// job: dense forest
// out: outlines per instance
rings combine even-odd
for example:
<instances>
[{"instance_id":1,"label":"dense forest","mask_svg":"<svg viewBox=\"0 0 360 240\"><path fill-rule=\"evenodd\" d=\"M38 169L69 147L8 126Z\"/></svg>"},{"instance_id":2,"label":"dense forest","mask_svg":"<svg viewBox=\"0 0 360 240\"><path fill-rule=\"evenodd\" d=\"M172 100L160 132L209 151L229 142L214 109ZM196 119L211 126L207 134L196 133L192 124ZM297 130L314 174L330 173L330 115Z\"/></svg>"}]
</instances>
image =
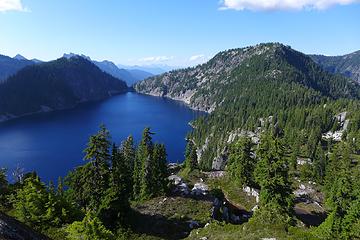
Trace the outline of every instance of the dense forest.
<instances>
[{"instance_id":1,"label":"dense forest","mask_svg":"<svg viewBox=\"0 0 360 240\"><path fill-rule=\"evenodd\" d=\"M73 107L79 103L89 101L99 100L110 96L114 94L124 92L128 90L126 83L102 71L96 66L84 58L80 57L73 57L68 59L64 58L49 62L28 66L22 69L14 75L9 77L4 83L0 84L0 117L5 119L36 112L55 110Z\"/></svg>"}]
</instances>

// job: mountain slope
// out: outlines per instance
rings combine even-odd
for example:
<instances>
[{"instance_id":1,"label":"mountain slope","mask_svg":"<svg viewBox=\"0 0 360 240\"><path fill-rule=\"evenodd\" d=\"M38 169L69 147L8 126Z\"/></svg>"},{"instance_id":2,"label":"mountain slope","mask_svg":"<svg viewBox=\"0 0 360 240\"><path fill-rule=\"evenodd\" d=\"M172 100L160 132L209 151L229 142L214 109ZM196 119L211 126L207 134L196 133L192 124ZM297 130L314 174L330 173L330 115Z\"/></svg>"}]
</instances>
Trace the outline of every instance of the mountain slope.
<instances>
[{"instance_id":1,"label":"mountain slope","mask_svg":"<svg viewBox=\"0 0 360 240\"><path fill-rule=\"evenodd\" d=\"M359 83L360 83L360 51L358 51L353 53L342 56L334 56L314 55L310 55L311 58L320 65L327 71L331 72L332 73L338 73L351 78Z\"/></svg>"},{"instance_id":2,"label":"mountain slope","mask_svg":"<svg viewBox=\"0 0 360 240\"><path fill-rule=\"evenodd\" d=\"M63 56L64 58L79 57L85 58L86 60L91 61L98 67L103 71L111 75L116 78L117 78L126 82L128 86L132 86L135 83L153 75L153 74L144 71L133 69L135 70L131 70L120 68L117 66L112 62L107 60L101 61L97 61L93 60L89 57L84 55L79 55L72 53L68 53L70 54L64 54Z\"/></svg>"},{"instance_id":3,"label":"mountain slope","mask_svg":"<svg viewBox=\"0 0 360 240\"><path fill-rule=\"evenodd\" d=\"M118 67L123 69L130 70L137 70L150 73L150 74L155 75L163 74L163 73L176 69L178 69L178 67L165 65L166 64L158 64L144 65L138 66L140 65L129 66L118 64Z\"/></svg>"},{"instance_id":4,"label":"mountain slope","mask_svg":"<svg viewBox=\"0 0 360 240\"><path fill-rule=\"evenodd\" d=\"M7 81L0 85L0 120L6 120L10 118L41 111L47 111L72 107L81 102L97 100L105 98L117 93L128 91L125 82L121 81L102 71L92 63L81 57L73 57L69 59L63 58L53 61L45 63L29 66L21 70L15 75L7 79Z\"/></svg>"},{"instance_id":5,"label":"mountain slope","mask_svg":"<svg viewBox=\"0 0 360 240\"><path fill-rule=\"evenodd\" d=\"M239 49L234 49L222 52L206 63L197 67L174 71L150 78L137 84L135 88L138 92L158 96L162 96L186 102L190 107L212 113L206 117L198 119L193 123L194 131L190 134L198 148L198 155L201 167L207 169L222 169L226 161L227 144L241 135L248 135L258 138L262 130L272 125L282 133L285 129L296 129L296 131L316 129L324 132L329 130L333 123L333 117L338 108L331 105L337 99L359 99L360 93L359 85L353 81L339 75L333 75L325 71L307 56L288 47L277 43L270 43Z\"/></svg>"},{"instance_id":6,"label":"mountain slope","mask_svg":"<svg viewBox=\"0 0 360 240\"><path fill-rule=\"evenodd\" d=\"M8 57L9 56L0 55L0 83L4 81L5 79L19 71L21 69L29 65L30 65L34 64L34 62L21 58L20 55L18 55L14 58Z\"/></svg>"},{"instance_id":7,"label":"mountain slope","mask_svg":"<svg viewBox=\"0 0 360 240\"><path fill-rule=\"evenodd\" d=\"M115 77L124 81L130 86L135 82L138 80L134 78L131 73L123 69L119 69L113 62L105 60L105 61L98 62L100 61L93 61L93 63L97 66L103 71Z\"/></svg>"},{"instance_id":8,"label":"mountain slope","mask_svg":"<svg viewBox=\"0 0 360 240\"><path fill-rule=\"evenodd\" d=\"M106 60L101 62L97 61L93 61L93 63L99 67L100 69L109 74L119 79L123 80L128 84L126 85L131 86L137 82L138 82L154 75L151 73L136 69L125 69L119 68L112 62Z\"/></svg>"},{"instance_id":9,"label":"mountain slope","mask_svg":"<svg viewBox=\"0 0 360 240\"><path fill-rule=\"evenodd\" d=\"M225 100L222 97L225 91L233 91L227 87L239 82L251 84L260 83L266 81L269 83L275 81L280 84L295 84L312 90L318 92L318 94L334 98L346 97L355 98L359 96L359 91L355 83L351 82L344 78L326 73L307 56L288 47L280 44L261 44L253 47L225 51L218 54L208 62L197 67L174 71L150 78L144 81L139 83L135 86L136 90L142 93L158 96L163 96L186 102L193 108L205 111L211 112ZM249 72L250 67L255 71Z\"/></svg>"}]
</instances>

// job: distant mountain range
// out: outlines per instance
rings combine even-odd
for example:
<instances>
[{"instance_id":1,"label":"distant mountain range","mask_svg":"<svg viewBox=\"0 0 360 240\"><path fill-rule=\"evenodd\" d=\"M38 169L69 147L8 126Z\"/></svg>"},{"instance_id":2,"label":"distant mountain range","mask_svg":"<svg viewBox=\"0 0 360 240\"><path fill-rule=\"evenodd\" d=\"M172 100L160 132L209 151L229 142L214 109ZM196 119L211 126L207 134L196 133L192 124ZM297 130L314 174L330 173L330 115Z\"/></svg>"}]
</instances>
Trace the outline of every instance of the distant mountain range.
<instances>
[{"instance_id":1,"label":"distant mountain range","mask_svg":"<svg viewBox=\"0 0 360 240\"><path fill-rule=\"evenodd\" d=\"M28 60L20 55L17 55L13 58L7 56L1 55L0 56L0 83L12 75L13 75L21 69L27 66L35 64L36 62L29 60Z\"/></svg>"},{"instance_id":2,"label":"distant mountain range","mask_svg":"<svg viewBox=\"0 0 360 240\"><path fill-rule=\"evenodd\" d=\"M71 54L64 54L62 57L69 58L76 56L80 56L92 62L96 65L103 71L117 78L126 82L128 86L132 86L136 82L140 81L152 76L165 72L166 70L158 68L147 67L143 68L140 66L129 66L128 69L122 68L118 66L112 62L107 60L101 61L96 61L87 56L70 53ZM9 77L13 75L23 68L29 65L42 63L43 61L36 59L29 60L19 54L12 58L4 55L0 55L0 83L4 81ZM145 69L149 69L151 71L146 71Z\"/></svg>"},{"instance_id":3,"label":"distant mountain range","mask_svg":"<svg viewBox=\"0 0 360 240\"><path fill-rule=\"evenodd\" d=\"M120 80L101 70L93 63L82 57L76 56L66 58L61 58L57 60L38 64L30 64L17 72L16 74L9 77L4 83L0 84L0 121L4 121L13 118L28 114L69 108L76 106L78 103L99 100L120 93L128 91L128 88L125 82ZM26 61L24 60L15 60L18 61Z\"/></svg>"},{"instance_id":4,"label":"distant mountain range","mask_svg":"<svg viewBox=\"0 0 360 240\"><path fill-rule=\"evenodd\" d=\"M334 56L314 55L310 55L310 56L314 61L320 65L327 71L333 73L338 73L351 78L359 83L360 83L360 51L356 51L356 52L349 54L348 54L341 56Z\"/></svg>"},{"instance_id":5,"label":"distant mountain range","mask_svg":"<svg viewBox=\"0 0 360 240\"><path fill-rule=\"evenodd\" d=\"M151 73L154 75L158 75L177 69L182 68L180 67L174 66L170 66L163 64L158 64L144 65L140 66L138 65L132 66L128 66L119 64L118 67L121 68L129 70L139 70Z\"/></svg>"},{"instance_id":6,"label":"distant mountain range","mask_svg":"<svg viewBox=\"0 0 360 240\"><path fill-rule=\"evenodd\" d=\"M75 56L80 56L92 62L105 72L115 77L124 81L129 85L127 86L131 86L135 83L149 77L155 75L151 73L140 69L134 68L129 69L121 68L120 68L112 62L107 60L101 61L97 61L93 60L89 57L84 55L79 55L72 53L68 54L64 54L63 57L68 58Z\"/></svg>"}]
</instances>

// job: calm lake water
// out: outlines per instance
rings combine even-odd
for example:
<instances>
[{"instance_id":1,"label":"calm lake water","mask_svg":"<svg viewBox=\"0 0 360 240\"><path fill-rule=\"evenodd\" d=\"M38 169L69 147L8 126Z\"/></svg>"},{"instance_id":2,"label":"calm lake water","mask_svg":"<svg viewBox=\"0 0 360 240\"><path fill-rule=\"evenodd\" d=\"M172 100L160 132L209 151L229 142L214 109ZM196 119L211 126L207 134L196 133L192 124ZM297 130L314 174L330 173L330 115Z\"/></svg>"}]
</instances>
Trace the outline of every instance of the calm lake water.
<instances>
[{"instance_id":1,"label":"calm lake water","mask_svg":"<svg viewBox=\"0 0 360 240\"><path fill-rule=\"evenodd\" d=\"M142 131L148 125L154 133L154 141L166 144L169 162L182 161L185 147L185 135L192 129L187 123L201 114L188 108L183 104L175 101L132 93L119 95L100 102L83 104L74 109L29 116L0 124L0 166L9 169L8 174L18 165L28 171L36 171L44 181L56 180L58 176L65 176L69 170L84 163L83 156L83 150L86 146L89 136L98 131L100 123L104 123L111 133L113 141L118 144L129 135L132 134L138 143L140 139Z\"/></svg>"}]
</instances>

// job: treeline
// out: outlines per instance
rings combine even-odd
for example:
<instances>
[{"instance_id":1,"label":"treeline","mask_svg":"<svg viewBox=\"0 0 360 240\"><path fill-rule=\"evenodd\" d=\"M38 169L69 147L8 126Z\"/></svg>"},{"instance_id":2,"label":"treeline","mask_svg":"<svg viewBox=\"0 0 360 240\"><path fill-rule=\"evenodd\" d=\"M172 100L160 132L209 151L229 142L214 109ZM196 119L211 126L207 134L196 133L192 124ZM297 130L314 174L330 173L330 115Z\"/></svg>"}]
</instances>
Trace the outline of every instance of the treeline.
<instances>
[{"instance_id":1,"label":"treeline","mask_svg":"<svg viewBox=\"0 0 360 240\"><path fill-rule=\"evenodd\" d=\"M118 146L112 144L109 131L102 125L98 133L90 137L88 145L84 152L86 164L70 172L64 181L59 177L57 188L52 182L46 186L34 172L19 177L19 181L13 184L7 184L4 170L0 172L0 186L2 207L11 211L16 218L34 228L59 239L126 239L126 230L129 226L127 221L131 214L130 201L139 201L165 194L168 189L167 159L165 145L152 142L152 134L149 128L144 129L141 141L138 146L134 146L134 137L130 136ZM64 231L60 231L63 226L66 226Z\"/></svg>"}]
</instances>

